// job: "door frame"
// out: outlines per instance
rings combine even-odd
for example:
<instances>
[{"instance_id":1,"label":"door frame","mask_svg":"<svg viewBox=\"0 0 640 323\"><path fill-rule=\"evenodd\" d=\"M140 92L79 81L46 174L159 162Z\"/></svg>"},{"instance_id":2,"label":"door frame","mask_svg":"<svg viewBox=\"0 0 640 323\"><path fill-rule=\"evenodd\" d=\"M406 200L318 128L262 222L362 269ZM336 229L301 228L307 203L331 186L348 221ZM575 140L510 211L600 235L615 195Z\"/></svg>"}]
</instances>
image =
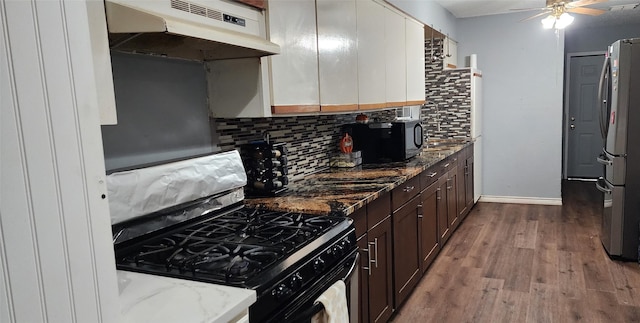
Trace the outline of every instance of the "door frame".
<instances>
[{"instance_id":1,"label":"door frame","mask_svg":"<svg viewBox=\"0 0 640 323\"><path fill-rule=\"evenodd\" d=\"M604 59L604 57L606 50L604 51L573 52L566 54L565 71L565 85L564 96L563 119L563 142L562 146L563 154L562 179L566 180L569 179L567 175L568 167L568 143L569 129L568 125L569 115L569 105L570 97L569 93L570 89L570 78L571 58L578 57L593 56L597 56L602 55Z\"/></svg>"}]
</instances>

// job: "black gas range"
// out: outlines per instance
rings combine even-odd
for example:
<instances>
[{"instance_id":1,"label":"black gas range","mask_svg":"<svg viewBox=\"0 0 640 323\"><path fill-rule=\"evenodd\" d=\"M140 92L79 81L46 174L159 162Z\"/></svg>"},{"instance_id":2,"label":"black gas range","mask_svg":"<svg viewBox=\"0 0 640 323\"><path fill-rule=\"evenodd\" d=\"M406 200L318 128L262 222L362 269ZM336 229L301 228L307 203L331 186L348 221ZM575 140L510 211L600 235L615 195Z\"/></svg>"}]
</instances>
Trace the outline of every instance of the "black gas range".
<instances>
[{"instance_id":1,"label":"black gas range","mask_svg":"<svg viewBox=\"0 0 640 323\"><path fill-rule=\"evenodd\" d=\"M239 287L256 290L257 300L249 309L250 322L271 322L304 321L313 315L313 303L320 294L338 280L347 280L355 270L358 258L355 231L349 218L272 211L249 208L238 202L228 207L119 242L115 239L116 264L118 269ZM174 208L166 217L204 211L203 203L192 203L185 208ZM124 225L113 231L121 233Z\"/></svg>"}]
</instances>

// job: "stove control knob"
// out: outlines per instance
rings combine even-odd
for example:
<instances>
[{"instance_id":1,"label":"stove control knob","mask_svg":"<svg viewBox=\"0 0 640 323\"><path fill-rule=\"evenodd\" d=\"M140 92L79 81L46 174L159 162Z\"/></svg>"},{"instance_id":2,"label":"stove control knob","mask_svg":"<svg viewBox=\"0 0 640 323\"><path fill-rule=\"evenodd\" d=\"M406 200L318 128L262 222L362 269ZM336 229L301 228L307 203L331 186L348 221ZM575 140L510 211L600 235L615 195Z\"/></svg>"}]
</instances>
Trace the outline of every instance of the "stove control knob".
<instances>
[{"instance_id":1,"label":"stove control knob","mask_svg":"<svg viewBox=\"0 0 640 323\"><path fill-rule=\"evenodd\" d=\"M350 245L350 242L348 238L344 238L346 239L342 240L340 244L343 249L344 250L346 251Z\"/></svg>"},{"instance_id":2,"label":"stove control knob","mask_svg":"<svg viewBox=\"0 0 640 323\"><path fill-rule=\"evenodd\" d=\"M290 285L293 290L297 290L301 288L303 283L303 280L300 274L301 273L297 273L291 278L290 282Z\"/></svg>"},{"instance_id":3,"label":"stove control knob","mask_svg":"<svg viewBox=\"0 0 640 323\"><path fill-rule=\"evenodd\" d=\"M292 293L291 289L289 288L284 284L281 284L275 288L272 292L272 294L276 299L280 299L285 298L291 295Z\"/></svg>"},{"instance_id":4,"label":"stove control knob","mask_svg":"<svg viewBox=\"0 0 640 323\"><path fill-rule=\"evenodd\" d=\"M314 261L313 266L313 267L316 273L320 273L320 272L324 271L324 270L326 266L324 260L320 259L322 258L318 258Z\"/></svg>"},{"instance_id":5,"label":"stove control knob","mask_svg":"<svg viewBox=\"0 0 640 323\"><path fill-rule=\"evenodd\" d=\"M331 251L334 256L341 256L343 252L343 250L342 246L338 245L334 245L336 246L333 246Z\"/></svg>"}]
</instances>

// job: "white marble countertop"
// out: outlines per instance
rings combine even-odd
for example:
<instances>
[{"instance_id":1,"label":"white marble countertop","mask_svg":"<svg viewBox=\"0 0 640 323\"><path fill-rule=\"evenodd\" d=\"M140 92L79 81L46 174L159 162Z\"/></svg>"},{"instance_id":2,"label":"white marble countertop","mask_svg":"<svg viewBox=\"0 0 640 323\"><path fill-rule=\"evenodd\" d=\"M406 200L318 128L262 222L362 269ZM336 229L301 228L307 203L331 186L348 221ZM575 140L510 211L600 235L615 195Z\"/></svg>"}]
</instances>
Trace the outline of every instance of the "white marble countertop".
<instances>
[{"instance_id":1,"label":"white marble countertop","mask_svg":"<svg viewBox=\"0 0 640 323\"><path fill-rule=\"evenodd\" d=\"M256 301L256 294L254 290L219 285L138 273L118 270L117 273L123 322L134 323L152 322L157 323L165 322L170 323L211 322L228 322L246 310Z\"/></svg>"}]
</instances>

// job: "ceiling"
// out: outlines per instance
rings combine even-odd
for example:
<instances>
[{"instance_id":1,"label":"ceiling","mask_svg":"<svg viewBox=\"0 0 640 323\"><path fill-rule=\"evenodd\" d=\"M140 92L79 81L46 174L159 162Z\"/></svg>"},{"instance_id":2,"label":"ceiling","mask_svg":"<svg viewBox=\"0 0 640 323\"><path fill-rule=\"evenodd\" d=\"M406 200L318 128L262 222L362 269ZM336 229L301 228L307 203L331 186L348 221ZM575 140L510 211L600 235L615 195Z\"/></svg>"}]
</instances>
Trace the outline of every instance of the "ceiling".
<instances>
[{"instance_id":1,"label":"ceiling","mask_svg":"<svg viewBox=\"0 0 640 323\"><path fill-rule=\"evenodd\" d=\"M510 1L500 0L434 0L449 11L457 18L465 18L497 14L514 13L511 9L526 8L540 8L545 6L545 0L514 0ZM634 9L630 10L614 11L609 11L599 16L595 16L573 15L578 19L585 21L585 25L615 25L640 23L640 5ZM591 5L586 7L608 10L613 6L636 4L640 2L640 0L610 0L607 2ZM531 11L532 16L540 11Z\"/></svg>"}]
</instances>

